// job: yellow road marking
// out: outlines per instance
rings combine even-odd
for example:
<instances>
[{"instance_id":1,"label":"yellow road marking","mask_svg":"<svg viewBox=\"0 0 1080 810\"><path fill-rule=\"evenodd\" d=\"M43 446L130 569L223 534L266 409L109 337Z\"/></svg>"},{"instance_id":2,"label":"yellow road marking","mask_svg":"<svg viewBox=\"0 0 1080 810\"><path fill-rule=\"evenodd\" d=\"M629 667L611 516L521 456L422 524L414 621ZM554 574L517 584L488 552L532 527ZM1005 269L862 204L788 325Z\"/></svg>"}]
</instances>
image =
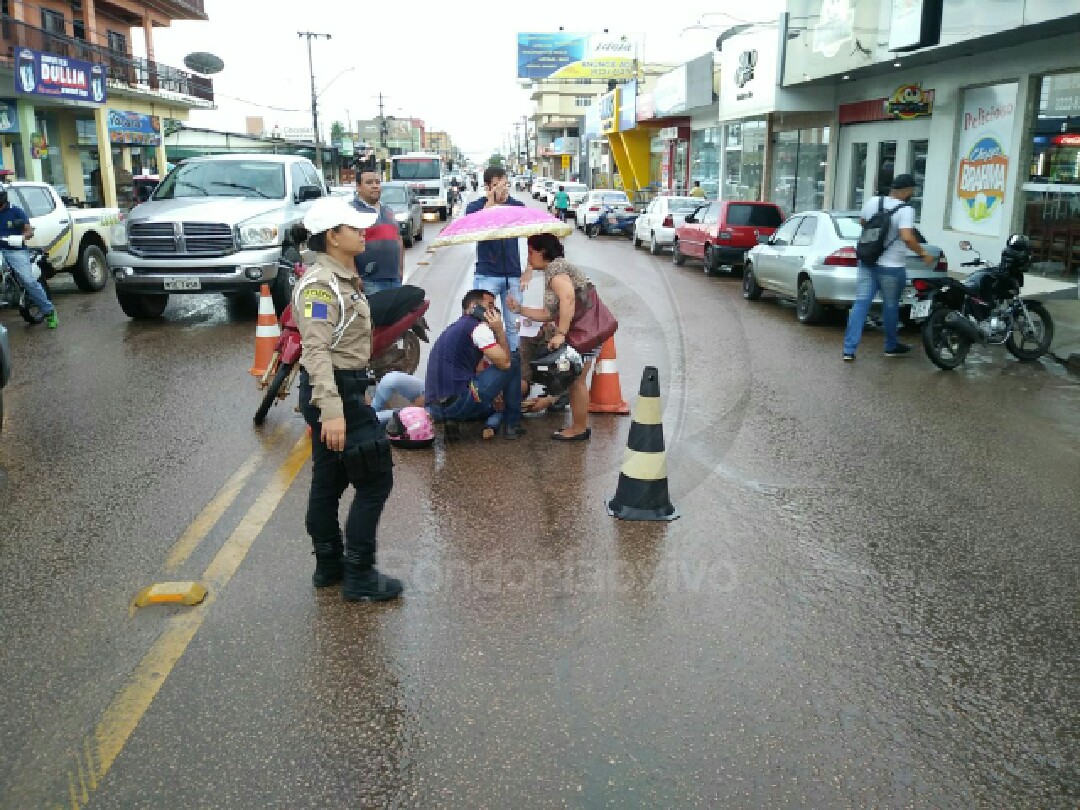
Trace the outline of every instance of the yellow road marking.
<instances>
[{"instance_id":1,"label":"yellow road marking","mask_svg":"<svg viewBox=\"0 0 1080 810\"><path fill-rule=\"evenodd\" d=\"M72 807L78 810L89 802L90 795L108 772L205 618L210 607L235 573L310 455L310 440L306 435L301 437L265 489L215 556L201 578L210 589L206 600L192 611L175 616L135 669L126 685L114 698L103 714L95 729L92 742L97 754L96 761L91 755L90 741L84 741L87 746L86 761L77 756L77 772L69 775L69 791ZM89 767L89 785L83 775L84 765Z\"/></svg>"},{"instance_id":2,"label":"yellow road marking","mask_svg":"<svg viewBox=\"0 0 1080 810\"><path fill-rule=\"evenodd\" d=\"M273 446L284 432L288 425L283 424L276 429L269 439L266 446L254 452L225 483L215 496L187 528L170 550L165 563L165 571L173 571L185 562L214 527L233 502L264 458L266 449Z\"/></svg>"}]
</instances>

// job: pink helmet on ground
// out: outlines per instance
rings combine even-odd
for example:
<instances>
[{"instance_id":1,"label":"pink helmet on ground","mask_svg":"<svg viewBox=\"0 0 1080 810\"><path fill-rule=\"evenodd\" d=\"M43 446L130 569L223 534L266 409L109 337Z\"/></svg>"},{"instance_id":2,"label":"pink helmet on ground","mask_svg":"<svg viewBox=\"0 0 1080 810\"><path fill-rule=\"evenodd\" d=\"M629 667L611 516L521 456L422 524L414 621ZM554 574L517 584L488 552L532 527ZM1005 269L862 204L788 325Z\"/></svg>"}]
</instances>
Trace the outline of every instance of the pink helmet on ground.
<instances>
[{"instance_id":1,"label":"pink helmet on ground","mask_svg":"<svg viewBox=\"0 0 1080 810\"><path fill-rule=\"evenodd\" d=\"M397 447L414 449L430 447L435 439L433 420L424 408L415 406L400 409L394 412L387 426L387 434L390 441Z\"/></svg>"}]
</instances>

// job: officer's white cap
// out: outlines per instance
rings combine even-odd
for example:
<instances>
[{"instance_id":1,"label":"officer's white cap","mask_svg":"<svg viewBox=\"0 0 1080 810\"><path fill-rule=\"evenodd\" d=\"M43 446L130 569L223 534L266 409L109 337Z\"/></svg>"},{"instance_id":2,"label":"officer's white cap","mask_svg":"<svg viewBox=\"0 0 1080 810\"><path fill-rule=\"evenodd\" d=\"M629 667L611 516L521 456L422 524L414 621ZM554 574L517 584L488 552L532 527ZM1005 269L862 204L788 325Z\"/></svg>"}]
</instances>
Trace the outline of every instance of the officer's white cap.
<instances>
[{"instance_id":1,"label":"officer's white cap","mask_svg":"<svg viewBox=\"0 0 1080 810\"><path fill-rule=\"evenodd\" d=\"M303 220L303 224L308 233L315 234L322 233L338 226L345 225L360 229L366 229L374 225L377 219L377 214L360 212L341 197L323 197L314 201Z\"/></svg>"}]
</instances>

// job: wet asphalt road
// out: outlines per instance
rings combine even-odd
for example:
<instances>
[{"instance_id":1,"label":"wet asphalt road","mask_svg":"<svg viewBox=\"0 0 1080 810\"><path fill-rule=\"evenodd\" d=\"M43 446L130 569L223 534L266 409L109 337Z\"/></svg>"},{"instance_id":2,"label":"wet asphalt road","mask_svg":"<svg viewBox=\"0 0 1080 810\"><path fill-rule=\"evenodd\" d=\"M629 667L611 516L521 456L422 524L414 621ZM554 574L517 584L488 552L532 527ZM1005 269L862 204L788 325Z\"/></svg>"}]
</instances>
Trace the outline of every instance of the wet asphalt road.
<instances>
[{"instance_id":1,"label":"wet asphalt road","mask_svg":"<svg viewBox=\"0 0 1080 810\"><path fill-rule=\"evenodd\" d=\"M623 395L632 404L644 365L660 368L671 495L684 517L671 524L617 523L603 509L618 480L630 418L596 415L589 445L557 445L546 438L563 417L530 418L522 442L464 441L396 455L396 486L380 529L381 567L404 578L408 593L395 605L345 605L334 590L313 592L303 514L309 477L301 421L289 407L274 407L263 431L250 427L258 398L250 375L254 321L212 296L175 300L163 322L129 323L111 291L86 296L61 283L59 330L27 329L6 309L17 367L0 444L0 804L4 807L509 807L1076 806L1078 801L1077 528L1080 511L1080 385L1053 362L1019 364L1000 351L975 355L961 373L938 373L921 354L885 360L879 334L869 333L855 365L840 363L841 318L817 329L798 324L788 303L743 301L738 279L705 277L698 265L679 268L612 238L589 240L575 231L567 255L587 270L622 323L617 339ZM408 252L413 281L428 288L435 327L450 321L470 270L470 247L441 250L424 267L419 246ZM128 608L139 587L176 578L209 581L211 598L199 608Z\"/></svg>"}]
</instances>

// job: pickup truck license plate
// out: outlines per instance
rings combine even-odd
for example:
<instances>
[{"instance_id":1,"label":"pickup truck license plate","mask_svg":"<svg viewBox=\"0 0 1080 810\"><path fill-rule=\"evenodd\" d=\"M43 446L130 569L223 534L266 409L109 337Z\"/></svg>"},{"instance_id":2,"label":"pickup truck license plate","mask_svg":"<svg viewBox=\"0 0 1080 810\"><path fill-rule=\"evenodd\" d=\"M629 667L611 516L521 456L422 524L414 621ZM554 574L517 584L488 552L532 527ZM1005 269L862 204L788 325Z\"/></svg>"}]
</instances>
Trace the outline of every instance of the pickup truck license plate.
<instances>
[{"instance_id":1,"label":"pickup truck license plate","mask_svg":"<svg viewBox=\"0 0 1080 810\"><path fill-rule=\"evenodd\" d=\"M912 304L910 314L910 318L913 319L928 318L930 312L931 300L925 300L923 301L917 301Z\"/></svg>"},{"instance_id":2,"label":"pickup truck license plate","mask_svg":"<svg viewBox=\"0 0 1080 810\"><path fill-rule=\"evenodd\" d=\"M173 277L166 277L164 280L164 289L167 291L194 291L201 290L201 280L197 278Z\"/></svg>"}]
</instances>

